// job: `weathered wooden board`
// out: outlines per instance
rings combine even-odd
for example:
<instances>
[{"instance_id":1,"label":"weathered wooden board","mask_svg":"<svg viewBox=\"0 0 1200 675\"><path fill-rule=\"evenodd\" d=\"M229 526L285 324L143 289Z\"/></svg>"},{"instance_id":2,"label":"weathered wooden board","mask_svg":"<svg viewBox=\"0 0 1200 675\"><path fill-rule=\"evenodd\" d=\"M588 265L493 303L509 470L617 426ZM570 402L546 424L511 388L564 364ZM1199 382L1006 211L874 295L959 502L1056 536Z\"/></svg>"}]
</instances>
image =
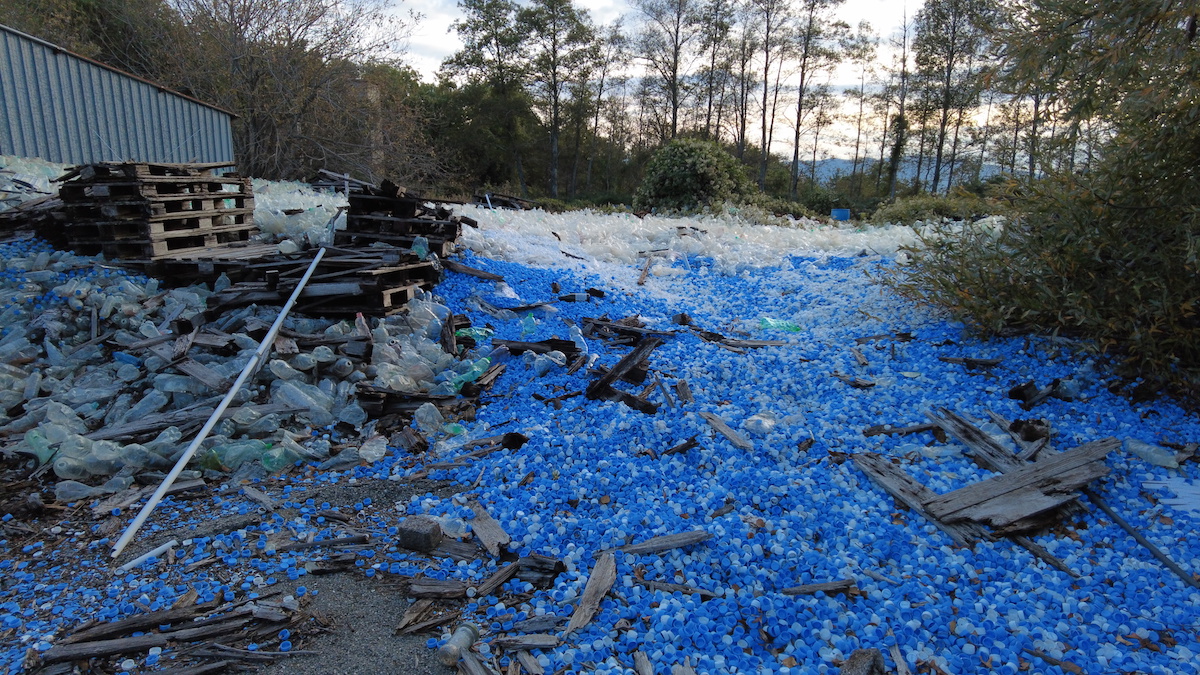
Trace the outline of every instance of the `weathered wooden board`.
<instances>
[{"instance_id":1,"label":"weathered wooden board","mask_svg":"<svg viewBox=\"0 0 1200 675\"><path fill-rule=\"evenodd\" d=\"M712 428L727 438L734 446L744 450L753 450L753 443L740 434L735 431L721 418L713 413L705 412L698 413L707 421Z\"/></svg>"},{"instance_id":2,"label":"weathered wooden board","mask_svg":"<svg viewBox=\"0 0 1200 675\"><path fill-rule=\"evenodd\" d=\"M875 453L859 453L852 456L855 465L869 477L872 481L890 494L901 503L939 527L958 544L969 547L979 541L992 540L993 536L980 524L968 521L956 523L945 523L928 513L923 504L938 495L914 479L883 456Z\"/></svg>"},{"instance_id":3,"label":"weathered wooden board","mask_svg":"<svg viewBox=\"0 0 1200 675\"><path fill-rule=\"evenodd\" d=\"M565 636L590 623L597 612L601 601L611 588L616 578L616 567L615 556L611 553L606 553L600 557L593 569L586 585L578 606L572 615L563 635Z\"/></svg>"},{"instance_id":4,"label":"weathered wooden board","mask_svg":"<svg viewBox=\"0 0 1200 675\"><path fill-rule=\"evenodd\" d=\"M500 547L505 546L511 542L511 538L490 514L483 505L473 500L468 503L469 508L474 512L475 516L471 522L472 530L492 556L500 557Z\"/></svg>"}]
</instances>

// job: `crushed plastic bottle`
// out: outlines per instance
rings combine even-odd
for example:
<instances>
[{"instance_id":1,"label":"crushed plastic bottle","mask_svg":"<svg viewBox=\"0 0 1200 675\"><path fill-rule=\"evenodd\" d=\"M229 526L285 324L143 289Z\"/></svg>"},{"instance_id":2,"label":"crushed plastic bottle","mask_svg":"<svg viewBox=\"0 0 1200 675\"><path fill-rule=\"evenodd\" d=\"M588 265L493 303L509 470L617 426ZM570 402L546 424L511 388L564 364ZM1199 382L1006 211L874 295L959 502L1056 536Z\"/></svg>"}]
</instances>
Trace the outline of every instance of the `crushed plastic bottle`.
<instances>
[{"instance_id":1,"label":"crushed plastic bottle","mask_svg":"<svg viewBox=\"0 0 1200 675\"><path fill-rule=\"evenodd\" d=\"M760 328L763 330L781 330L789 332L802 332L801 326L789 321L776 319L767 317L760 318Z\"/></svg>"},{"instance_id":2,"label":"crushed plastic bottle","mask_svg":"<svg viewBox=\"0 0 1200 675\"><path fill-rule=\"evenodd\" d=\"M747 431L760 435L766 435L773 431L777 423L777 418L775 414L768 411L756 414L747 419L744 425Z\"/></svg>"},{"instance_id":3,"label":"crushed plastic bottle","mask_svg":"<svg viewBox=\"0 0 1200 675\"><path fill-rule=\"evenodd\" d=\"M103 491L99 489L74 480L60 480L55 487L55 497L58 502L67 503L88 499L100 495Z\"/></svg>"},{"instance_id":4,"label":"crushed plastic bottle","mask_svg":"<svg viewBox=\"0 0 1200 675\"><path fill-rule=\"evenodd\" d=\"M412 253L418 256L419 259L423 261L427 259L430 252L427 238L423 236L418 236L414 238L411 248Z\"/></svg>"},{"instance_id":5,"label":"crushed plastic bottle","mask_svg":"<svg viewBox=\"0 0 1200 675\"><path fill-rule=\"evenodd\" d=\"M538 323L532 312L529 312L521 321L521 337L529 337L536 333Z\"/></svg>"},{"instance_id":6,"label":"crushed plastic bottle","mask_svg":"<svg viewBox=\"0 0 1200 675\"><path fill-rule=\"evenodd\" d=\"M569 334L570 338L582 356L587 356L589 352L586 342L580 329L577 325L573 325L570 327Z\"/></svg>"},{"instance_id":7,"label":"crushed plastic bottle","mask_svg":"<svg viewBox=\"0 0 1200 675\"><path fill-rule=\"evenodd\" d=\"M414 420L418 427L420 429L426 433L434 433L440 430L445 425L445 420L439 409L433 403L427 402L421 405L417 410L414 416Z\"/></svg>"},{"instance_id":8,"label":"crushed plastic bottle","mask_svg":"<svg viewBox=\"0 0 1200 675\"><path fill-rule=\"evenodd\" d=\"M1127 438L1124 443L1124 449L1129 452L1156 466L1175 469L1180 468L1176 455L1173 451L1133 438Z\"/></svg>"},{"instance_id":9,"label":"crushed plastic bottle","mask_svg":"<svg viewBox=\"0 0 1200 675\"><path fill-rule=\"evenodd\" d=\"M359 448L359 456L364 462L373 463L383 459L386 455L388 450L386 438L381 435L376 434L364 441Z\"/></svg>"}]
</instances>

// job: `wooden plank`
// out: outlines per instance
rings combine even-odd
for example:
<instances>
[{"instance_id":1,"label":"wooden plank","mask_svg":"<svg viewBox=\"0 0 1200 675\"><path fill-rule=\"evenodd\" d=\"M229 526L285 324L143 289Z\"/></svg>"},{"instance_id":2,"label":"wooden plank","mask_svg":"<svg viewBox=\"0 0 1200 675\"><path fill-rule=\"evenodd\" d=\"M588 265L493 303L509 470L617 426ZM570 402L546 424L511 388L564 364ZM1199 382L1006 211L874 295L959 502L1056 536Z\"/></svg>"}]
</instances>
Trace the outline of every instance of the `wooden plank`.
<instances>
[{"instance_id":1,"label":"wooden plank","mask_svg":"<svg viewBox=\"0 0 1200 675\"><path fill-rule=\"evenodd\" d=\"M483 279L493 281L504 281L504 277L493 273L478 269L450 260L443 260L442 263L445 268L451 271L472 276Z\"/></svg>"},{"instance_id":2,"label":"wooden plank","mask_svg":"<svg viewBox=\"0 0 1200 675\"><path fill-rule=\"evenodd\" d=\"M965 366L970 369L978 369L995 367L1004 361L1001 359L982 358L960 357L940 357L939 355L938 360L947 363Z\"/></svg>"},{"instance_id":3,"label":"wooden plank","mask_svg":"<svg viewBox=\"0 0 1200 675\"><path fill-rule=\"evenodd\" d=\"M606 373L589 384L586 390L586 397L592 400L606 398L615 382L647 358L652 351L662 344L662 340L655 337L648 337L642 339L629 354L624 357Z\"/></svg>"},{"instance_id":4,"label":"wooden plank","mask_svg":"<svg viewBox=\"0 0 1200 675\"><path fill-rule=\"evenodd\" d=\"M531 675L544 675L545 671L536 658L526 651L518 651L515 655L522 668Z\"/></svg>"},{"instance_id":5,"label":"wooden plank","mask_svg":"<svg viewBox=\"0 0 1200 675\"><path fill-rule=\"evenodd\" d=\"M1003 446L966 419L947 409L943 408L936 413L932 411L927 412L927 416L947 433L967 446L976 462L987 469L1001 473L1019 468L1024 464Z\"/></svg>"},{"instance_id":6,"label":"wooden plank","mask_svg":"<svg viewBox=\"0 0 1200 675\"><path fill-rule=\"evenodd\" d=\"M712 592L687 585L635 578L633 582L652 591L662 592L666 594L671 594L678 592L686 596L695 595L699 595L702 601L706 601L717 596Z\"/></svg>"},{"instance_id":7,"label":"wooden plank","mask_svg":"<svg viewBox=\"0 0 1200 675\"><path fill-rule=\"evenodd\" d=\"M247 617L195 628L189 628L169 633L154 633L141 636L57 645L40 655L41 661L48 664L70 661L85 660L133 652L145 651L154 647L164 647L173 642L186 642L240 631L251 620Z\"/></svg>"},{"instance_id":8,"label":"wooden plank","mask_svg":"<svg viewBox=\"0 0 1200 675\"><path fill-rule=\"evenodd\" d=\"M468 584L464 581L453 579L442 580L430 579L421 579L410 582L407 595L416 598L427 598L452 599L465 598L467 594Z\"/></svg>"},{"instance_id":9,"label":"wooden plank","mask_svg":"<svg viewBox=\"0 0 1200 675\"><path fill-rule=\"evenodd\" d=\"M712 538L712 534L703 530L696 530L687 532L657 536L639 543L630 544L600 552L598 555L605 555L613 551L621 551L629 555L640 555L657 553L703 542Z\"/></svg>"},{"instance_id":10,"label":"wooden plank","mask_svg":"<svg viewBox=\"0 0 1200 675\"><path fill-rule=\"evenodd\" d=\"M744 450L752 450L754 446L751 442L728 426L723 419L713 413L705 412L698 413L707 421L712 428L724 436L737 447Z\"/></svg>"},{"instance_id":11,"label":"wooden plank","mask_svg":"<svg viewBox=\"0 0 1200 675\"><path fill-rule=\"evenodd\" d=\"M676 382L675 386L678 397L684 403L693 403L694 399L689 386L686 380L681 379Z\"/></svg>"},{"instance_id":12,"label":"wooden plank","mask_svg":"<svg viewBox=\"0 0 1200 675\"><path fill-rule=\"evenodd\" d=\"M892 495L895 499L937 526L959 545L970 547L976 542L995 539L983 526L969 521L958 523L945 523L929 514L924 507L924 503L938 495L918 482L901 469L893 465L887 458L875 453L857 453L852 456L855 465L862 471L877 485Z\"/></svg>"},{"instance_id":13,"label":"wooden plank","mask_svg":"<svg viewBox=\"0 0 1200 675\"><path fill-rule=\"evenodd\" d=\"M634 667L637 675L654 675L655 671L652 663L647 655L640 650L633 651Z\"/></svg>"},{"instance_id":14,"label":"wooden plank","mask_svg":"<svg viewBox=\"0 0 1200 675\"><path fill-rule=\"evenodd\" d=\"M511 542L511 538L491 515L482 504L474 500L468 501L468 506L473 512L475 516L471 523L472 529L476 536L492 556L500 557L500 547L505 546Z\"/></svg>"},{"instance_id":15,"label":"wooden plank","mask_svg":"<svg viewBox=\"0 0 1200 675\"><path fill-rule=\"evenodd\" d=\"M563 642L559 636L551 634L526 634L528 635L499 637L492 640L492 645L496 646L505 651L513 651L537 649L554 649Z\"/></svg>"},{"instance_id":16,"label":"wooden plank","mask_svg":"<svg viewBox=\"0 0 1200 675\"><path fill-rule=\"evenodd\" d=\"M215 602L157 611L137 615L118 621L103 623L72 634L61 640L58 644L68 644L109 639L125 634L157 628L163 625L171 625L186 620L190 620L218 606Z\"/></svg>"},{"instance_id":17,"label":"wooden plank","mask_svg":"<svg viewBox=\"0 0 1200 675\"><path fill-rule=\"evenodd\" d=\"M513 562L500 569L476 588L476 592L474 597L479 598L488 596L495 592L499 587L513 578L516 574L519 568L518 562Z\"/></svg>"},{"instance_id":18,"label":"wooden plank","mask_svg":"<svg viewBox=\"0 0 1200 675\"><path fill-rule=\"evenodd\" d=\"M926 423L901 427L897 427L889 425L876 425L863 430L862 434L868 437L878 435L905 435L925 432L941 428L933 423Z\"/></svg>"},{"instance_id":19,"label":"wooden plank","mask_svg":"<svg viewBox=\"0 0 1200 675\"><path fill-rule=\"evenodd\" d=\"M828 582L823 582L804 585L782 589L780 592L784 595L792 596L803 595L813 595L819 592L823 592L827 595L832 595L838 593L852 594L858 590L856 582L851 579L844 579Z\"/></svg>"},{"instance_id":20,"label":"wooden plank","mask_svg":"<svg viewBox=\"0 0 1200 675\"><path fill-rule=\"evenodd\" d=\"M606 553L599 558L586 584L578 606L572 615L563 635L564 637L590 623L598 611L600 602L609 591L616 579L616 565L614 553Z\"/></svg>"},{"instance_id":21,"label":"wooden plank","mask_svg":"<svg viewBox=\"0 0 1200 675\"><path fill-rule=\"evenodd\" d=\"M923 504L925 509L935 517L949 522L966 519L989 523L994 527L1003 527L1023 518L1051 509L1074 500L1079 496L1076 490L1087 483L1108 473L1108 467L1102 461L1106 455L1121 444L1118 440L1110 438L1089 443L1067 452L1047 458L936 497Z\"/></svg>"}]
</instances>

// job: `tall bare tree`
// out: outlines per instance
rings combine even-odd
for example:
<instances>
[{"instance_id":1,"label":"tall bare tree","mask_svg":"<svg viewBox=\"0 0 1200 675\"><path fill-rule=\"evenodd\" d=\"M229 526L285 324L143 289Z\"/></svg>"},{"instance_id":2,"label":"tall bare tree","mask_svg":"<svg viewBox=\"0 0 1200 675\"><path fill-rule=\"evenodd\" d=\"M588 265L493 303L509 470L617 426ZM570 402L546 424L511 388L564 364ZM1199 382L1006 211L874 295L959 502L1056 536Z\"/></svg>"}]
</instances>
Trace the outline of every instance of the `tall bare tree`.
<instances>
[{"instance_id":1,"label":"tall bare tree","mask_svg":"<svg viewBox=\"0 0 1200 675\"><path fill-rule=\"evenodd\" d=\"M637 37L638 54L645 62L653 81L665 92L669 113L669 138L674 138L679 133L679 116L685 94L685 80L695 55L695 48L701 36L699 7L696 0L635 0L634 5L642 15L643 21L642 28Z\"/></svg>"},{"instance_id":2,"label":"tall bare tree","mask_svg":"<svg viewBox=\"0 0 1200 675\"><path fill-rule=\"evenodd\" d=\"M793 38L796 73L798 77L796 109L794 121L793 150L790 192L793 198L797 197L799 174L799 150L802 131L808 122L809 112L814 109L812 98L820 75L836 65L841 56L837 41L847 33L848 25L835 19L833 14L837 7L843 4L845 0L801 0L798 10L798 20Z\"/></svg>"}]
</instances>

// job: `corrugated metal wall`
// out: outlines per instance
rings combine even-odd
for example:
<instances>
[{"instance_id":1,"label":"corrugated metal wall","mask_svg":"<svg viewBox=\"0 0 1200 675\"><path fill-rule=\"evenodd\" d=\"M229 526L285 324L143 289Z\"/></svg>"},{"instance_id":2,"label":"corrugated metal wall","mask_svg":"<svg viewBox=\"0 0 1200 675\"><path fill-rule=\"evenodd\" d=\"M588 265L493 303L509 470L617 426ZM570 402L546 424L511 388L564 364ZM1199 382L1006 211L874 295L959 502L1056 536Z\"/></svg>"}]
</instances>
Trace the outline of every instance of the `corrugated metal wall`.
<instances>
[{"instance_id":1,"label":"corrugated metal wall","mask_svg":"<svg viewBox=\"0 0 1200 675\"><path fill-rule=\"evenodd\" d=\"M0 25L0 154L42 158L54 162L77 164L101 161L196 162L233 161L233 151L230 114L122 72L72 54L43 41Z\"/></svg>"}]
</instances>

